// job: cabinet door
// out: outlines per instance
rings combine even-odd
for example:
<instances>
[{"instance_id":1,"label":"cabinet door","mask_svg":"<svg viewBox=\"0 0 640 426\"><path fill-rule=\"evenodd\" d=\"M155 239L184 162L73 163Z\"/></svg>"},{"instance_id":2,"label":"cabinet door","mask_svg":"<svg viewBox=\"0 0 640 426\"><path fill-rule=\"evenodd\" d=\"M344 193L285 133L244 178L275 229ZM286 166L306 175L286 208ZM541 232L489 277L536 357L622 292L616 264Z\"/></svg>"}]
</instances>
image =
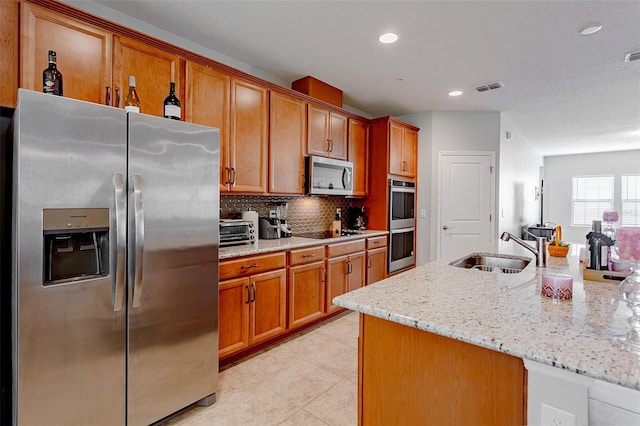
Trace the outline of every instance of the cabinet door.
<instances>
[{"instance_id":1,"label":"cabinet door","mask_svg":"<svg viewBox=\"0 0 640 426\"><path fill-rule=\"evenodd\" d=\"M390 122L389 127L389 173L400 175L403 175L405 166L403 160L404 129L404 128Z\"/></svg>"},{"instance_id":2,"label":"cabinet door","mask_svg":"<svg viewBox=\"0 0 640 426\"><path fill-rule=\"evenodd\" d=\"M286 331L286 269L254 275L250 277L250 285L252 288L252 302L250 305L250 345L270 338Z\"/></svg>"},{"instance_id":3,"label":"cabinet door","mask_svg":"<svg viewBox=\"0 0 640 426\"><path fill-rule=\"evenodd\" d=\"M112 85L112 43L113 37L111 33L26 2L22 2L21 23L20 87L42 92L43 88L42 72L48 65L48 50L55 50L57 55L57 66L63 76L63 96L101 104L106 103L106 87Z\"/></svg>"},{"instance_id":4,"label":"cabinet door","mask_svg":"<svg viewBox=\"0 0 640 426\"><path fill-rule=\"evenodd\" d=\"M345 293L348 265L347 263L349 256L342 256L338 257L327 259L327 275L326 308L325 312L329 313L337 310L341 308L332 303L333 298Z\"/></svg>"},{"instance_id":5,"label":"cabinet door","mask_svg":"<svg viewBox=\"0 0 640 426\"><path fill-rule=\"evenodd\" d=\"M241 278L219 282L219 357L224 357L249 346L249 302L252 295L251 291L249 278Z\"/></svg>"},{"instance_id":6,"label":"cabinet door","mask_svg":"<svg viewBox=\"0 0 640 426\"><path fill-rule=\"evenodd\" d=\"M356 119L348 118L348 160L354 163L353 186L353 196L359 196L366 197L368 194L368 130L367 123Z\"/></svg>"},{"instance_id":7,"label":"cabinet door","mask_svg":"<svg viewBox=\"0 0 640 426\"><path fill-rule=\"evenodd\" d=\"M330 116L330 131L329 138L330 142L329 149L329 156L336 159L347 160L347 117L331 111Z\"/></svg>"},{"instance_id":8,"label":"cabinet door","mask_svg":"<svg viewBox=\"0 0 640 426\"><path fill-rule=\"evenodd\" d=\"M309 264L289 268L289 275L288 290L289 302L288 323L290 329L300 326L323 316L325 303L325 271L324 262L317 262Z\"/></svg>"},{"instance_id":9,"label":"cabinet door","mask_svg":"<svg viewBox=\"0 0 640 426\"><path fill-rule=\"evenodd\" d=\"M385 247L367 251L367 264L366 285L372 284L385 278L386 278L387 260L387 248Z\"/></svg>"},{"instance_id":10,"label":"cabinet door","mask_svg":"<svg viewBox=\"0 0 640 426\"><path fill-rule=\"evenodd\" d=\"M231 83L231 113L230 136L230 149L229 156L231 172L231 183L230 190L237 192L265 193L267 186L267 159L268 117L268 92L266 88L240 79L232 78Z\"/></svg>"},{"instance_id":11,"label":"cabinet door","mask_svg":"<svg viewBox=\"0 0 640 426\"><path fill-rule=\"evenodd\" d=\"M416 177L417 169L417 158L418 138L418 134L416 131L409 129L405 129L404 135L403 152L403 158L405 162L405 166L404 175L408 177Z\"/></svg>"},{"instance_id":12,"label":"cabinet door","mask_svg":"<svg viewBox=\"0 0 640 426\"><path fill-rule=\"evenodd\" d=\"M19 82L19 58L18 39L17 34L19 34L19 4L17 0L0 1L0 29L0 59L0 82L0 106L15 108L17 99L16 99Z\"/></svg>"},{"instance_id":13,"label":"cabinet door","mask_svg":"<svg viewBox=\"0 0 640 426\"><path fill-rule=\"evenodd\" d=\"M121 96L120 105L115 105L123 108L129 85L129 76L136 76L136 90L140 100L140 112L151 115L164 116L164 100L169 92L169 85L172 80L178 88L182 87L180 80L180 58L168 52L125 37L114 36L114 45L113 86L120 89Z\"/></svg>"},{"instance_id":14,"label":"cabinet door","mask_svg":"<svg viewBox=\"0 0 640 426\"><path fill-rule=\"evenodd\" d=\"M366 253L364 252L356 253L349 255L348 263L349 265L347 272L347 278L345 292L349 292L362 287L365 285L366 275Z\"/></svg>"},{"instance_id":15,"label":"cabinet door","mask_svg":"<svg viewBox=\"0 0 640 426\"><path fill-rule=\"evenodd\" d=\"M329 111L325 108L320 107L312 104L308 104L307 115L308 136L307 141L307 153L311 155L328 156L329 144Z\"/></svg>"},{"instance_id":16,"label":"cabinet door","mask_svg":"<svg viewBox=\"0 0 640 426\"><path fill-rule=\"evenodd\" d=\"M269 175L269 193L304 194L304 163L306 128L306 102L277 92L271 91L270 98Z\"/></svg>"},{"instance_id":17,"label":"cabinet door","mask_svg":"<svg viewBox=\"0 0 640 426\"><path fill-rule=\"evenodd\" d=\"M229 128L230 106L230 76L199 64L188 61L186 65L185 81L186 91L186 99L183 103L185 110L185 120L190 122L220 129L220 191L226 191L228 187L229 172Z\"/></svg>"}]
</instances>

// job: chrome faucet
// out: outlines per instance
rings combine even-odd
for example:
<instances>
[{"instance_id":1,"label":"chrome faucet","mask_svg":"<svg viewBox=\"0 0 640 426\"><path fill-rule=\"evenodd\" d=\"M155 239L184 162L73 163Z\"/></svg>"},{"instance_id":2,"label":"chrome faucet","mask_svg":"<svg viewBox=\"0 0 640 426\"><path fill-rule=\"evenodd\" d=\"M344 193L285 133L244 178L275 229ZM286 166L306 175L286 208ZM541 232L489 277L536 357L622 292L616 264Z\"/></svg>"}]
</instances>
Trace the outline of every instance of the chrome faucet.
<instances>
[{"instance_id":1,"label":"chrome faucet","mask_svg":"<svg viewBox=\"0 0 640 426\"><path fill-rule=\"evenodd\" d=\"M547 257L547 241L546 237L537 236L529 231L525 230L526 233L535 238L536 244L535 248L513 235L508 232L502 232L500 239L506 242L511 239L526 249L530 251L535 255L536 259L536 267L546 267Z\"/></svg>"}]
</instances>

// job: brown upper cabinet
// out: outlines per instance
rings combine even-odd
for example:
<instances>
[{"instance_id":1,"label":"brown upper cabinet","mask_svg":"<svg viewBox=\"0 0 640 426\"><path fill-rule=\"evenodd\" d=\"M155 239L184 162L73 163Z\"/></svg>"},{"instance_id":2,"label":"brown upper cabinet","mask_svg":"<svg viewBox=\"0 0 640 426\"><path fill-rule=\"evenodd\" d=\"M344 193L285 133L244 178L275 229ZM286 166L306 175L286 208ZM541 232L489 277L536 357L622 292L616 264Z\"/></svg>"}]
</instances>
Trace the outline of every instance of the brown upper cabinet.
<instances>
[{"instance_id":1,"label":"brown upper cabinet","mask_svg":"<svg viewBox=\"0 0 640 426\"><path fill-rule=\"evenodd\" d=\"M0 77L0 106L14 108L16 104L17 89L19 82L18 66L19 44L18 32L19 26L19 4L17 0L2 0L0 3L0 44Z\"/></svg>"},{"instance_id":2,"label":"brown upper cabinet","mask_svg":"<svg viewBox=\"0 0 640 426\"><path fill-rule=\"evenodd\" d=\"M42 72L48 65L48 50L54 50L57 54L57 64L64 77L63 93L65 97L122 107L129 87L128 79L131 74L136 77L136 88L141 101L141 112L163 117L163 102L169 90L169 81L175 81L177 87L180 88L179 74L180 58L165 51L140 42L116 35L110 32L36 5L24 2L21 6L21 41L20 64L21 74L20 87L42 92ZM110 103L107 98L107 87L111 88Z\"/></svg>"},{"instance_id":3,"label":"brown upper cabinet","mask_svg":"<svg viewBox=\"0 0 640 426\"><path fill-rule=\"evenodd\" d=\"M388 167L388 173L409 178L416 178L418 133L419 129L409 124L392 117L383 117L371 121L370 126L372 150L376 153L376 164L381 164L378 160L384 160Z\"/></svg>"},{"instance_id":4,"label":"brown upper cabinet","mask_svg":"<svg viewBox=\"0 0 640 426\"><path fill-rule=\"evenodd\" d=\"M354 163L353 184L353 196L360 197L366 197L368 193L368 124L364 121L352 118L348 118L348 160Z\"/></svg>"},{"instance_id":5,"label":"brown upper cabinet","mask_svg":"<svg viewBox=\"0 0 640 426\"><path fill-rule=\"evenodd\" d=\"M21 8L20 87L41 92L43 88L42 72L48 65L48 50L56 51L58 68L63 75L63 96L96 103L106 104L106 86L112 86L112 49L113 37L112 33L38 6L23 2Z\"/></svg>"},{"instance_id":6,"label":"brown upper cabinet","mask_svg":"<svg viewBox=\"0 0 640 426\"><path fill-rule=\"evenodd\" d=\"M194 62L187 61L185 76L186 100L183 104L184 108L185 120L191 122L220 129L220 191L227 191L229 186L227 182L229 173L228 158L229 143L230 97L231 77L224 73Z\"/></svg>"},{"instance_id":7,"label":"brown upper cabinet","mask_svg":"<svg viewBox=\"0 0 640 426\"><path fill-rule=\"evenodd\" d=\"M417 135L417 132L409 128L392 122L389 126L390 154L389 165L389 173L409 177L415 178L416 174Z\"/></svg>"},{"instance_id":8,"label":"brown upper cabinet","mask_svg":"<svg viewBox=\"0 0 640 426\"><path fill-rule=\"evenodd\" d=\"M221 156L221 166L226 167L220 182L227 182L227 191L249 193L265 193L267 189L267 159L268 137L268 88L238 78L232 77L231 82L231 98L229 144L226 155Z\"/></svg>"},{"instance_id":9,"label":"brown upper cabinet","mask_svg":"<svg viewBox=\"0 0 640 426\"><path fill-rule=\"evenodd\" d=\"M269 193L304 194L304 185L305 181L304 170L304 163L306 132L306 102L301 100L272 90L270 94L269 157Z\"/></svg>"},{"instance_id":10,"label":"brown upper cabinet","mask_svg":"<svg viewBox=\"0 0 640 426\"><path fill-rule=\"evenodd\" d=\"M307 112L307 124L308 128L307 151L308 155L316 155L345 160L347 159L347 118L346 116L309 102Z\"/></svg>"},{"instance_id":11,"label":"brown upper cabinet","mask_svg":"<svg viewBox=\"0 0 640 426\"><path fill-rule=\"evenodd\" d=\"M114 45L113 87L120 89L121 98L119 106L112 100L112 106L123 107L125 98L128 92L129 82L129 76L136 76L136 90L140 99L140 112L157 116L164 117L164 100L169 92L169 82L174 81L177 89L181 88L179 68L182 60L177 56L165 51L151 46L144 43L123 37L114 36ZM178 98L183 98L179 92Z\"/></svg>"},{"instance_id":12,"label":"brown upper cabinet","mask_svg":"<svg viewBox=\"0 0 640 426\"><path fill-rule=\"evenodd\" d=\"M186 101L184 114L187 121L220 129L220 192L265 193L267 180L268 92L266 88L191 61L186 61L185 73Z\"/></svg>"}]
</instances>

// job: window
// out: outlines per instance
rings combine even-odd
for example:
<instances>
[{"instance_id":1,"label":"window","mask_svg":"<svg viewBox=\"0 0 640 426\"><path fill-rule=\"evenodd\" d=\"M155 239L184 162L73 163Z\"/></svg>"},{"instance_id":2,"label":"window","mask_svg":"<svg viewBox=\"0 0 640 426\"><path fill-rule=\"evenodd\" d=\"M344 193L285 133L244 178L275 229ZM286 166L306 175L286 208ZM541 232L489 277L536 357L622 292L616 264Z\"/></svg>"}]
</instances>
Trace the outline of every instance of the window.
<instances>
[{"instance_id":1,"label":"window","mask_svg":"<svg viewBox=\"0 0 640 426\"><path fill-rule=\"evenodd\" d=\"M572 225L583 225L587 226L591 225L593 220L602 220L603 212L613 210L614 202L614 176L585 176L585 177L572 177L573 188L572 195Z\"/></svg>"},{"instance_id":2,"label":"window","mask_svg":"<svg viewBox=\"0 0 640 426\"><path fill-rule=\"evenodd\" d=\"M622 175L621 180L621 197L622 207L621 224L624 226L636 226L640 225L640 175Z\"/></svg>"}]
</instances>

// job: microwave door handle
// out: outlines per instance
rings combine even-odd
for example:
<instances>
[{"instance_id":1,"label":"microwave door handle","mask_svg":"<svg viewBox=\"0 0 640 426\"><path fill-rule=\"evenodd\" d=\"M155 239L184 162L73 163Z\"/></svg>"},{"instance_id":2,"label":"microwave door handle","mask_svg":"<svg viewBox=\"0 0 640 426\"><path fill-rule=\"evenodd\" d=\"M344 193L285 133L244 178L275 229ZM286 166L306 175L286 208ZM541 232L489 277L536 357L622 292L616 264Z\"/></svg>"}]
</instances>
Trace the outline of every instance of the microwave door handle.
<instances>
[{"instance_id":1,"label":"microwave door handle","mask_svg":"<svg viewBox=\"0 0 640 426\"><path fill-rule=\"evenodd\" d=\"M134 174L133 179L134 213L134 225L135 243L134 264L133 266L134 274L132 296L132 307L136 308L141 305L142 293L142 278L143 264L144 242L144 220L143 197L141 175Z\"/></svg>"},{"instance_id":2,"label":"microwave door handle","mask_svg":"<svg viewBox=\"0 0 640 426\"><path fill-rule=\"evenodd\" d=\"M113 309L115 313L122 310L124 297L125 283L125 261L126 221L125 202L124 179L122 173L114 173L113 177L114 189L115 211L115 225L113 229L115 233L116 237L115 249L113 255L115 271L114 278L112 296Z\"/></svg>"},{"instance_id":3,"label":"microwave door handle","mask_svg":"<svg viewBox=\"0 0 640 426\"><path fill-rule=\"evenodd\" d=\"M345 167L343 170L343 177L342 175L343 187L346 189L350 189L352 180L351 174L351 170L349 168Z\"/></svg>"}]
</instances>

